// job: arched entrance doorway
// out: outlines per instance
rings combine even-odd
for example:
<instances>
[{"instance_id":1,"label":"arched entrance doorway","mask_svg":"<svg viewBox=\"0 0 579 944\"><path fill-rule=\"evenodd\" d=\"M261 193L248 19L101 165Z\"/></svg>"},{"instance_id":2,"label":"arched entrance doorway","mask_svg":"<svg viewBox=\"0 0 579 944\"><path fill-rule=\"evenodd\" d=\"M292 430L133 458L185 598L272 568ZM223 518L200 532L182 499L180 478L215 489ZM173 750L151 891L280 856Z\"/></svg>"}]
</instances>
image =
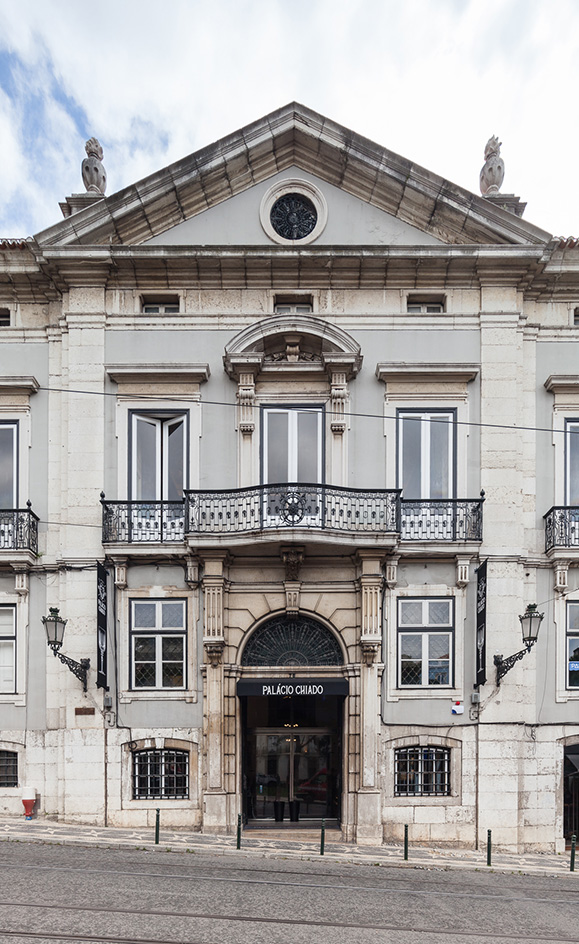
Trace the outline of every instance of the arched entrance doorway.
<instances>
[{"instance_id":1,"label":"arched entrance doorway","mask_svg":"<svg viewBox=\"0 0 579 944\"><path fill-rule=\"evenodd\" d=\"M241 665L248 670L236 687L242 704L243 747L243 810L245 823L295 823L316 825L322 818L339 823L341 798L343 701L349 684L339 671L344 661L341 648L334 634L319 621L302 614L284 614L267 621L253 633L243 651Z\"/></svg>"}]
</instances>

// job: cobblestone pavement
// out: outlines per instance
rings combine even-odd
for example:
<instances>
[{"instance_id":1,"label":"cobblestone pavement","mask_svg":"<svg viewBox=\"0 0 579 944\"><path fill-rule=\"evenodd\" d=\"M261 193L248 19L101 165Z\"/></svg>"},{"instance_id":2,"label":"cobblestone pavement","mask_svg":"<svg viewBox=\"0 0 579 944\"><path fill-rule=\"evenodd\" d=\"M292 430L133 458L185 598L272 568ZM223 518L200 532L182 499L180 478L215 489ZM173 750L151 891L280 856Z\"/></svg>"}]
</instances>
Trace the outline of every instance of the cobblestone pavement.
<instances>
[{"instance_id":1,"label":"cobblestone pavement","mask_svg":"<svg viewBox=\"0 0 579 944\"><path fill-rule=\"evenodd\" d=\"M159 845L155 846L153 828L136 829L75 825L34 819L29 821L0 817L0 841L34 842L120 848L143 848L151 850L178 852L189 851L220 855L236 852L236 836L216 836L161 827ZM410 844L408 862L404 862L402 845L361 846L343 842L339 831L328 829L326 833L325 855L328 860L425 869L486 869L486 847L481 850L427 848ZM320 856L320 832L301 829L293 831L247 830L242 832L240 854L259 857L307 859ZM579 871L570 873L570 854L510 854L493 851L491 867L494 871L525 874L568 875L571 880L579 876Z\"/></svg>"}]
</instances>

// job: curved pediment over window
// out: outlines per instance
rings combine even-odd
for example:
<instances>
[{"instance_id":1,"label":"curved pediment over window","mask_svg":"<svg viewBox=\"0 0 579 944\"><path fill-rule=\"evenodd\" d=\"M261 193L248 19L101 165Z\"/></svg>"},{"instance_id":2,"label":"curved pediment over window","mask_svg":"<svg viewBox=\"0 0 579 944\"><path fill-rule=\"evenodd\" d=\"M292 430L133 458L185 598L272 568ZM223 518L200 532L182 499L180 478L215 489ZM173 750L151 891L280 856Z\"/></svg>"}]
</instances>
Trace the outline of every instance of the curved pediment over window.
<instances>
[{"instance_id":1,"label":"curved pediment over window","mask_svg":"<svg viewBox=\"0 0 579 944\"><path fill-rule=\"evenodd\" d=\"M225 370L232 379L238 380L241 373L250 371L254 376L263 372L287 369L291 372L305 370L309 372L320 371L330 375L337 371L343 371L348 379L355 377L361 368L362 358L359 344L345 331L319 318L292 313L285 315L277 315L255 323L242 330L226 345L224 359Z\"/></svg>"}]
</instances>

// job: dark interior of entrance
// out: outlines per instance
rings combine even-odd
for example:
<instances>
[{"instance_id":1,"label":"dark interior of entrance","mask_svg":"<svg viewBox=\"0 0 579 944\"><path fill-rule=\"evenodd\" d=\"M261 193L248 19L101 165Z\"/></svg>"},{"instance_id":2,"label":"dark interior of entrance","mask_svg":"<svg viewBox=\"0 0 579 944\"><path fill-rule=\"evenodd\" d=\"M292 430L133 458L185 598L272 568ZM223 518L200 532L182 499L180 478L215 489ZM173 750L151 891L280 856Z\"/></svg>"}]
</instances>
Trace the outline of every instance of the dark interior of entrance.
<instances>
[{"instance_id":1,"label":"dark interior of entrance","mask_svg":"<svg viewBox=\"0 0 579 944\"><path fill-rule=\"evenodd\" d=\"M564 837L569 843L573 835L579 835L579 745L574 745L564 749Z\"/></svg>"},{"instance_id":2,"label":"dark interior of entrance","mask_svg":"<svg viewBox=\"0 0 579 944\"><path fill-rule=\"evenodd\" d=\"M244 819L246 823L289 823L314 824L322 819L339 822L341 791L341 741L343 697L328 695L324 696L275 696L271 697L249 696L242 698L244 740L243 761L243 791Z\"/></svg>"}]
</instances>

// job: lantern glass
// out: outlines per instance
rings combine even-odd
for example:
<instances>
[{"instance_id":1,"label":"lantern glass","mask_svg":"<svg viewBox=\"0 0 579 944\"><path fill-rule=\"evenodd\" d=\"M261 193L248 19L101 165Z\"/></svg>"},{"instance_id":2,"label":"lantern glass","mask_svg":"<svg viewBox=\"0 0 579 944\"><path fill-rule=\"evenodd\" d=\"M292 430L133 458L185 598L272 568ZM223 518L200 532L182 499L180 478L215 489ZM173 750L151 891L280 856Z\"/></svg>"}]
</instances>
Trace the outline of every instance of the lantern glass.
<instances>
[{"instance_id":1,"label":"lantern glass","mask_svg":"<svg viewBox=\"0 0 579 944\"><path fill-rule=\"evenodd\" d=\"M535 604L529 604L524 615L519 617L521 625L523 640L524 644L529 648L537 641L540 625L543 619L544 614L537 612L537 608Z\"/></svg>"},{"instance_id":2,"label":"lantern glass","mask_svg":"<svg viewBox=\"0 0 579 944\"><path fill-rule=\"evenodd\" d=\"M46 632L48 645L55 649L59 649L62 645L65 627L67 620L60 617L58 608L51 607L49 610L49 617L42 617Z\"/></svg>"}]
</instances>

